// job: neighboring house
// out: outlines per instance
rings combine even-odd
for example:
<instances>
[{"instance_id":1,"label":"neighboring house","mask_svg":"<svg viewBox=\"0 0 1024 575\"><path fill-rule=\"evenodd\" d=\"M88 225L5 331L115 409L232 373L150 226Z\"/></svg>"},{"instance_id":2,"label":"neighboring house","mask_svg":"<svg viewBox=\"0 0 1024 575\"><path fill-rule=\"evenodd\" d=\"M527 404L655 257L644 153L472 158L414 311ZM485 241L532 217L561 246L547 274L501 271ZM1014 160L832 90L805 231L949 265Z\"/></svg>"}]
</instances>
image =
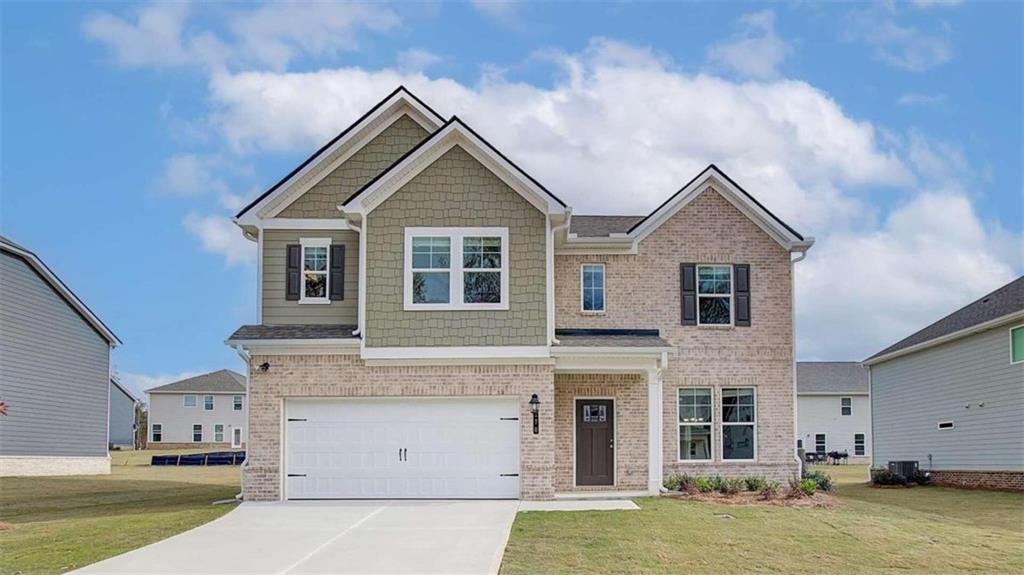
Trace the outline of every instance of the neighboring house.
<instances>
[{"instance_id":1,"label":"neighboring house","mask_svg":"<svg viewBox=\"0 0 1024 575\"><path fill-rule=\"evenodd\" d=\"M793 266L813 244L777 218L717 168L711 165L647 216L580 216L458 118L445 119L401 87L238 214L235 221L259 248L257 324L240 327L227 341L249 362L251 442L243 472L243 494L249 500L321 498L546 498L582 492L656 493L669 474L794 477L799 466L794 446Z\"/></svg>"},{"instance_id":2,"label":"neighboring house","mask_svg":"<svg viewBox=\"0 0 1024 575\"><path fill-rule=\"evenodd\" d=\"M115 378L110 378L110 388L109 437L108 441L110 447L129 448L135 448L136 405L139 401Z\"/></svg>"},{"instance_id":3,"label":"neighboring house","mask_svg":"<svg viewBox=\"0 0 1024 575\"><path fill-rule=\"evenodd\" d=\"M108 423L111 349L121 343L111 331L34 253L0 236L0 399L6 406L6 415L0 415L0 476L37 475L109 474Z\"/></svg>"},{"instance_id":4,"label":"neighboring house","mask_svg":"<svg viewBox=\"0 0 1024 575\"><path fill-rule=\"evenodd\" d=\"M870 458L870 440L871 414L867 371L859 362L796 362L797 390L797 410L798 424L797 447L820 454L832 452L847 452L848 461L856 463L868 462Z\"/></svg>"},{"instance_id":5,"label":"neighboring house","mask_svg":"<svg viewBox=\"0 0 1024 575\"><path fill-rule=\"evenodd\" d=\"M937 483L979 487L1024 489L1024 277L1021 277L870 357L863 363L869 368L873 419L872 465L880 468L890 461L918 461L922 470L929 470Z\"/></svg>"},{"instance_id":6,"label":"neighboring house","mask_svg":"<svg viewBox=\"0 0 1024 575\"><path fill-rule=\"evenodd\" d=\"M147 449L167 449L189 447L212 448L237 448L245 446L248 408L245 377L231 370L223 369L146 390L149 397L148 424L149 430Z\"/></svg>"}]
</instances>

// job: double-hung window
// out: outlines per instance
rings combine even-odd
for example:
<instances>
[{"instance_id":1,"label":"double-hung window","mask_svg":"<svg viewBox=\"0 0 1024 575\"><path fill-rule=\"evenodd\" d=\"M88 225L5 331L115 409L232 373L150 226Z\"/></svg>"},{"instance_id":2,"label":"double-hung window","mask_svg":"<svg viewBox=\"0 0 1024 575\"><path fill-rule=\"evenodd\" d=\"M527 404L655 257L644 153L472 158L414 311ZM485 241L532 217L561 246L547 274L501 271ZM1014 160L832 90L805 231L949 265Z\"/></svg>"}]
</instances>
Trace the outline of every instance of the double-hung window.
<instances>
[{"instance_id":1,"label":"double-hung window","mask_svg":"<svg viewBox=\"0 0 1024 575\"><path fill-rule=\"evenodd\" d=\"M711 460L712 448L712 429L713 417L712 390L708 388L684 388L678 388L679 461L706 461Z\"/></svg>"},{"instance_id":2,"label":"double-hung window","mask_svg":"<svg viewBox=\"0 0 1024 575\"><path fill-rule=\"evenodd\" d=\"M697 265L697 325L732 325L733 321L732 300L732 266L726 265Z\"/></svg>"},{"instance_id":3,"label":"double-hung window","mask_svg":"<svg viewBox=\"0 0 1024 575\"><path fill-rule=\"evenodd\" d=\"M204 400L203 409L206 411L212 411L214 408L214 395L205 395Z\"/></svg>"},{"instance_id":4,"label":"double-hung window","mask_svg":"<svg viewBox=\"0 0 1024 575\"><path fill-rule=\"evenodd\" d=\"M856 433L854 436L854 455L859 456L865 455L865 434L861 433Z\"/></svg>"},{"instance_id":5,"label":"double-hung window","mask_svg":"<svg viewBox=\"0 0 1024 575\"><path fill-rule=\"evenodd\" d=\"M583 264L581 268L581 299L582 311L586 313L603 313L605 310L605 268L604 264Z\"/></svg>"},{"instance_id":6,"label":"double-hung window","mask_svg":"<svg viewBox=\"0 0 1024 575\"><path fill-rule=\"evenodd\" d=\"M192 429L192 442L203 442L203 426L200 424L193 424Z\"/></svg>"},{"instance_id":7,"label":"double-hung window","mask_svg":"<svg viewBox=\"0 0 1024 575\"><path fill-rule=\"evenodd\" d=\"M298 303L330 303L328 287L329 275L328 264L331 238L300 238L302 270L302 284Z\"/></svg>"},{"instance_id":8,"label":"double-hung window","mask_svg":"<svg viewBox=\"0 0 1024 575\"><path fill-rule=\"evenodd\" d=\"M195 408L197 405L197 397L194 395L183 395L183 406L186 408Z\"/></svg>"},{"instance_id":9,"label":"double-hung window","mask_svg":"<svg viewBox=\"0 0 1024 575\"><path fill-rule=\"evenodd\" d=\"M154 442L162 442L162 425L158 423L152 424L151 441Z\"/></svg>"},{"instance_id":10,"label":"double-hung window","mask_svg":"<svg viewBox=\"0 0 1024 575\"><path fill-rule=\"evenodd\" d=\"M224 424L214 424L214 441L219 443L224 442Z\"/></svg>"},{"instance_id":11,"label":"double-hung window","mask_svg":"<svg viewBox=\"0 0 1024 575\"><path fill-rule=\"evenodd\" d=\"M751 461L756 459L756 400L754 388L722 388L722 454L723 460L747 460Z\"/></svg>"},{"instance_id":12,"label":"double-hung window","mask_svg":"<svg viewBox=\"0 0 1024 575\"><path fill-rule=\"evenodd\" d=\"M841 397L841 416L848 416L852 415L852 398L848 397Z\"/></svg>"},{"instance_id":13,"label":"double-hung window","mask_svg":"<svg viewBox=\"0 0 1024 575\"><path fill-rule=\"evenodd\" d=\"M822 455L826 454L826 434L815 434L815 452Z\"/></svg>"},{"instance_id":14,"label":"double-hung window","mask_svg":"<svg viewBox=\"0 0 1024 575\"><path fill-rule=\"evenodd\" d=\"M1024 362L1024 326L1013 327L1010 331L1011 349L1011 363L1015 364L1017 363Z\"/></svg>"},{"instance_id":15,"label":"double-hung window","mask_svg":"<svg viewBox=\"0 0 1024 575\"><path fill-rule=\"evenodd\" d=\"M476 309L507 310L509 303L508 287L509 283L508 228L405 228L405 270L404 309L409 310L472 310Z\"/></svg>"},{"instance_id":16,"label":"double-hung window","mask_svg":"<svg viewBox=\"0 0 1024 575\"><path fill-rule=\"evenodd\" d=\"M239 395L235 395L233 398L233 411L241 411L243 404L243 396Z\"/></svg>"}]
</instances>

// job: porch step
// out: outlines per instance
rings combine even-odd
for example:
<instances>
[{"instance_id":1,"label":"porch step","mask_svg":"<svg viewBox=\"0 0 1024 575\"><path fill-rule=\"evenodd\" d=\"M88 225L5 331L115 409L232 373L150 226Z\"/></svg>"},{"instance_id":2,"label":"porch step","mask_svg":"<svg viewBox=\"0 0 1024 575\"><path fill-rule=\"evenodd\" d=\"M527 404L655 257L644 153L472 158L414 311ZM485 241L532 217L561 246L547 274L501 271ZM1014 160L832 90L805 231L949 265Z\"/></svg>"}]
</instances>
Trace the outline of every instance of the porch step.
<instances>
[{"instance_id":1,"label":"porch step","mask_svg":"<svg viewBox=\"0 0 1024 575\"><path fill-rule=\"evenodd\" d=\"M554 497L557 500L612 500L631 499L635 497L645 497L651 495L646 491L591 491L589 492L574 492L556 493Z\"/></svg>"}]
</instances>

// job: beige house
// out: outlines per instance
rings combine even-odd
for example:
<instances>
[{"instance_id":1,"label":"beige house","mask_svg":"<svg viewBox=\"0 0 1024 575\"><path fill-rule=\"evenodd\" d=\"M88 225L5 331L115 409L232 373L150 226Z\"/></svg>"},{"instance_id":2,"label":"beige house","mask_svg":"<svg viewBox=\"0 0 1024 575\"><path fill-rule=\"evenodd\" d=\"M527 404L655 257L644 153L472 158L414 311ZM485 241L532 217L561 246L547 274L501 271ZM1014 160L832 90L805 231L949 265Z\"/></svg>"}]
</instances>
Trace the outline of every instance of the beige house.
<instances>
[{"instance_id":1,"label":"beige house","mask_svg":"<svg viewBox=\"0 0 1024 575\"><path fill-rule=\"evenodd\" d=\"M250 500L321 498L550 498L591 493L654 493L669 474L792 477L799 467L794 445L793 266L814 243L787 226L715 166L709 166L648 215L581 216L458 118L446 119L401 87L238 214L235 221L259 251L257 322L240 328L227 340L247 362L250 376L247 462L243 471L243 495Z\"/></svg>"},{"instance_id":2,"label":"beige house","mask_svg":"<svg viewBox=\"0 0 1024 575\"><path fill-rule=\"evenodd\" d=\"M233 371L222 369L162 385L148 390L148 429L147 449L205 448L212 449L240 448L245 446L247 411L246 385L244 376Z\"/></svg>"}]
</instances>

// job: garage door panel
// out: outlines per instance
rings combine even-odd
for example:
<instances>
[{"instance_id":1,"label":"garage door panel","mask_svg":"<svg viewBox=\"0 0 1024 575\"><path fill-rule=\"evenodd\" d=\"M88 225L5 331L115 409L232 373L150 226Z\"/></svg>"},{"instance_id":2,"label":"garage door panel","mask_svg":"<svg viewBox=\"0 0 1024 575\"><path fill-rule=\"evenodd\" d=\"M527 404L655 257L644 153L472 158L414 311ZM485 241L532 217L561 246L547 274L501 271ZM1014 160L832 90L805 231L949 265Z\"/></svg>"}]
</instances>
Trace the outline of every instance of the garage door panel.
<instances>
[{"instance_id":1,"label":"garage door panel","mask_svg":"<svg viewBox=\"0 0 1024 575\"><path fill-rule=\"evenodd\" d=\"M303 399L286 401L286 464L288 472L286 491L289 498L517 498L519 493L519 442L518 401L514 398L398 398L392 399Z\"/></svg>"}]
</instances>

